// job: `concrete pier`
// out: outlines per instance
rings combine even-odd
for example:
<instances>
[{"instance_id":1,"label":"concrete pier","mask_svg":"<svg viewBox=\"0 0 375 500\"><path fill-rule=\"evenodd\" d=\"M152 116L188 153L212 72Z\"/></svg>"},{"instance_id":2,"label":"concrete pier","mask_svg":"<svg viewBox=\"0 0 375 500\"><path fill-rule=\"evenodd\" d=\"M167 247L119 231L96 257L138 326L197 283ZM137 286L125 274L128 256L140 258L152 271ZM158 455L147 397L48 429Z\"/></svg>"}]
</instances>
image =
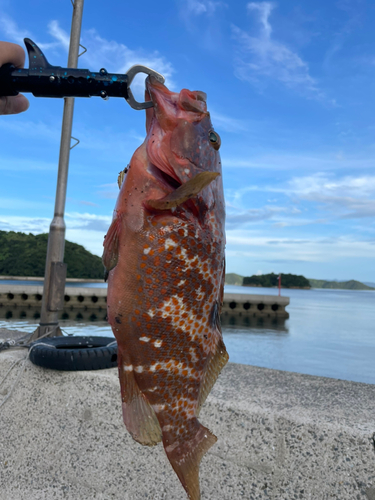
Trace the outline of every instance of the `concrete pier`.
<instances>
[{"instance_id":1,"label":"concrete pier","mask_svg":"<svg viewBox=\"0 0 375 500\"><path fill-rule=\"evenodd\" d=\"M225 322L225 317L270 318L285 319L290 316L285 309L289 302L290 297L252 294L225 293L222 314ZM64 308L60 319L82 319L86 320L105 319L106 315L107 288L81 287L69 287L69 281L65 289ZM38 318L43 294L43 286L41 282L41 285L0 285L0 317L15 318Z\"/></svg>"},{"instance_id":2,"label":"concrete pier","mask_svg":"<svg viewBox=\"0 0 375 500\"><path fill-rule=\"evenodd\" d=\"M200 421L214 432L219 439L202 461L200 472L202 500L375 500L375 386L228 363L200 413ZM186 500L186 496L160 445L152 448L143 447L132 440L122 422L119 384L116 369L91 372L60 372L38 368L26 360L22 375L11 396L0 409L1 432L0 447L0 500L146 500ZM15 361L24 357L26 351L2 351L0 355L0 382ZM0 405L19 373L20 365L16 365L0 388Z\"/></svg>"}]
</instances>

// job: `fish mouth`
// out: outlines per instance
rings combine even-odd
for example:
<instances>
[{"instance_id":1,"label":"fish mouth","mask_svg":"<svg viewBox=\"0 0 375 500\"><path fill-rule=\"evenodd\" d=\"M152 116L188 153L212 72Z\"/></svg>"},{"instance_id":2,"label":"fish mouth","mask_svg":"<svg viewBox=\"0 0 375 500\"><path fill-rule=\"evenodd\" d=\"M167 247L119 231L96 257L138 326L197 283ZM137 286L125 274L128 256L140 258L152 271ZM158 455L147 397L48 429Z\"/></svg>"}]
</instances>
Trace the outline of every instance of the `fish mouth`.
<instances>
[{"instance_id":1,"label":"fish mouth","mask_svg":"<svg viewBox=\"0 0 375 500\"><path fill-rule=\"evenodd\" d=\"M148 169L149 173L151 173L156 180L161 186L163 189L167 188L168 192L172 192L181 186L183 184L175 177L173 177L155 165L150 162Z\"/></svg>"},{"instance_id":2,"label":"fish mouth","mask_svg":"<svg viewBox=\"0 0 375 500\"><path fill-rule=\"evenodd\" d=\"M149 172L163 189L170 193L174 191L184 184L180 180L176 180L176 178L171 176L161 169L154 164L150 163L148 169ZM197 198L190 198L180 205L184 212L189 212L200 221L200 209ZM166 213L172 213L176 217L182 217L182 212L178 210L174 209L168 210L159 210L148 206L146 201L146 205L149 210L155 213L166 215Z\"/></svg>"}]
</instances>

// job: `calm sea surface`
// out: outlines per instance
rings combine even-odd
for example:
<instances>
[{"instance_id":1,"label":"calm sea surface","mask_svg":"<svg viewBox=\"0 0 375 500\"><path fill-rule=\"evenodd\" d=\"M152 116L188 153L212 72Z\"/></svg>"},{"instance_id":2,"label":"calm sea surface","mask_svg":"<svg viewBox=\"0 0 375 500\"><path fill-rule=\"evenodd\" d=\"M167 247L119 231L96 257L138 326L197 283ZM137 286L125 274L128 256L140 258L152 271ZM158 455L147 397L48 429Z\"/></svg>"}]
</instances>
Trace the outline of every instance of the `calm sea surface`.
<instances>
[{"instance_id":1,"label":"calm sea surface","mask_svg":"<svg viewBox=\"0 0 375 500\"><path fill-rule=\"evenodd\" d=\"M320 290L284 290L282 294L290 297L290 304L287 308L291 318L281 322L272 321L264 322L256 319L249 325L240 324L240 319L223 325L224 339L232 362L303 373L375 384L375 291ZM78 335L100 335L113 336L110 328L105 322L75 323L71 321L62 321L61 325L66 333ZM0 318L0 327L21 329L26 332L34 330L36 322L28 320L7 320ZM230 292L277 295L276 289L227 286L225 291ZM18 281L17 284L40 284L40 282L24 282ZM91 283L84 286L101 287L104 285ZM70 282L67 286L83 286Z\"/></svg>"}]
</instances>

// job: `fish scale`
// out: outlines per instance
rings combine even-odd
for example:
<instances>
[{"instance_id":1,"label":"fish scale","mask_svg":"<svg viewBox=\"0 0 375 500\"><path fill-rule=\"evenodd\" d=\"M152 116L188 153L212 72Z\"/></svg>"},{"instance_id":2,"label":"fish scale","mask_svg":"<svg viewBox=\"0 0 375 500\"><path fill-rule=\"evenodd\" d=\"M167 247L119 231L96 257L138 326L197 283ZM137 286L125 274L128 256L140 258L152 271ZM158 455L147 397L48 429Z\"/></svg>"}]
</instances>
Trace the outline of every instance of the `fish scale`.
<instances>
[{"instance_id":1,"label":"fish scale","mask_svg":"<svg viewBox=\"0 0 375 500\"><path fill-rule=\"evenodd\" d=\"M112 223L104 242L103 262L109 272L107 306L108 318L118 343L118 363L125 425L134 439L144 445L154 445L162 441L168 458L190 499L199 500L199 465L202 457L217 439L198 419L200 409L228 358L222 338L219 318L223 294L224 274L225 218L220 159L216 142L212 144L212 136L219 141L206 110L205 94L183 90L179 94L171 92L159 82L150 80L147 89L155 107L147 111L147 138L134 154L124 176Z\"/></svg>"}]
</instances>

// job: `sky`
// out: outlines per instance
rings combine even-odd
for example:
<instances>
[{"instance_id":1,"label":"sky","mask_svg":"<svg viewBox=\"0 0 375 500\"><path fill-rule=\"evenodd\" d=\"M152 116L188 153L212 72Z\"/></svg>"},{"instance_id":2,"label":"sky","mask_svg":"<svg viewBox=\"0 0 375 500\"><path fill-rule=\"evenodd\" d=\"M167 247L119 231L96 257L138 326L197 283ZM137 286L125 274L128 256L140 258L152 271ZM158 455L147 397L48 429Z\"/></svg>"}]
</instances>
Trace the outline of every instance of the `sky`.
<instances>
[{"instance_id":1,"label":"sky","mask_svg":"<svg viewBox=\"0 0 375 500\"><path fill-rule=\"evenodd\" d=\"M212 121L222 140L221 152L226 203L227 271L247 276L272 272L301 274L308 278L369 281L375 283L375 41L374 37L375 3L370 0L321 0L261 2L197 0L167 0L134 2L85 0L81 41L88 51L79 58L79 67L97 71L103 67L114 73L124 73L134 64L144 64L163 74L170 89L177 92L184 88L206 91ZM75 101L73 135L81 141L71 152L65 220L68 240L78 243L97 255L101 255L103 238L109 226L118 192L117 175L129 162L133 153L145 138L145 112L133 110L123 99L80 98ZM30 109L22 115L0 117L0 229L35 233L47 232L53 215L63 106L63 100L36 98L29 94ZM0 0L0 40L23 44L23 37L29 37L40 46L51 64L66 67L72 14L71 1ZM138 79L134 84L134 93L141 100L145 79Z\"/></svg>"}]
</instances>

